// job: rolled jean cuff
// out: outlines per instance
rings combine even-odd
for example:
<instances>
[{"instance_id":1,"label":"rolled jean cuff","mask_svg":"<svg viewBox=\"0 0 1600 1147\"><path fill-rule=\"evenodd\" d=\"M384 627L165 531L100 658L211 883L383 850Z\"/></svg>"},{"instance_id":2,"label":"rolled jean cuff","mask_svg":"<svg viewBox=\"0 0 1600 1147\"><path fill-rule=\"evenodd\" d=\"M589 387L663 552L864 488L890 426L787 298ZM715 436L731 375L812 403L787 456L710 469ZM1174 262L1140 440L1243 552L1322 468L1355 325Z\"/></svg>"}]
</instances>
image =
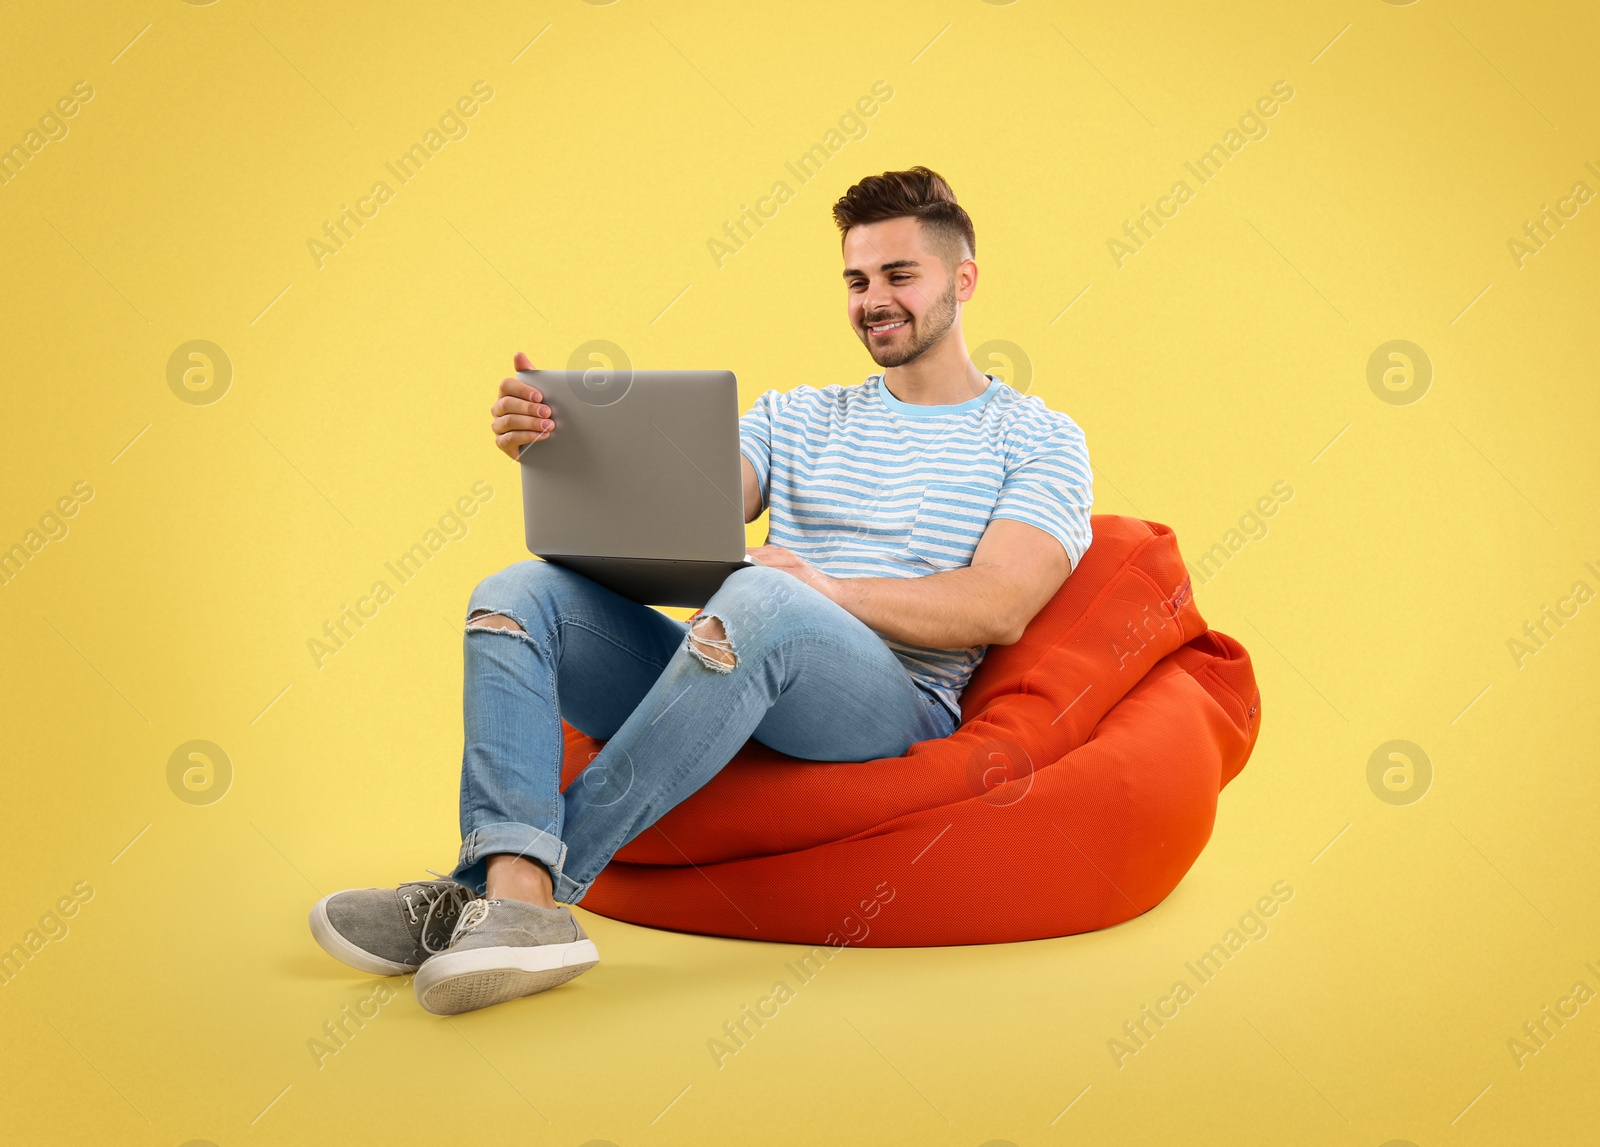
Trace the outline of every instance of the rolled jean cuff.
<instances>
[{"instance_id":1,"label":"rolled jean cuff","mask_svg":"<svg viewBox=\"0 0 1600 1147\"><path fill-rule=\"evenodd\" d=\"M510 854L523 856L539 861L551 872L556 899L566 900L562 895L564 883L569 890L578 888L561 873L567 857L567 846L558 836L539 828L514 822L501 822L480 827L469 833L463 840L457 866L450 876L481 896L486 893L487 869L486 857L497 854Z\"/></svg>"},{"instance_id":2,"label":"rolled jean cuff","mask_svg":"<svg viewBox=\"0 0 1600 1147\"><path fill-rule=\"evenodd\" d=\"M563 872L556 875L554 882L553 898L558 901L569 905L578 903L592 886L593 880L582 884L575 882Z\"/></svg>"}]
</instances>

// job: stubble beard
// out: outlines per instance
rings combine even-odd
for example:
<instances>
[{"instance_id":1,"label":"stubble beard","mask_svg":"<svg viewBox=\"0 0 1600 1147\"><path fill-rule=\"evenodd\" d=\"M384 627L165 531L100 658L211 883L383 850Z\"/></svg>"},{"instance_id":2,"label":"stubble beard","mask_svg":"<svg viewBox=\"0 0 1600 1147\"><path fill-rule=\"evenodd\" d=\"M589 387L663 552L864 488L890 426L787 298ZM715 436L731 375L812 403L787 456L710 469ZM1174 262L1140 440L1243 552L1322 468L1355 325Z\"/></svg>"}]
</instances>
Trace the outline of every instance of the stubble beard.
<instances>
[{"instance_id":1,"label":"stubble beard","mask_svg":"<svg viewBox=\"0 0 1600 1147\"><path fill-rule=\"evenodd\" d=\"M871 334L863 328L857 332L877 365L888 368L906 365L920 357L941 340L952 327L957 313L956 285L952 279L947 289L933 304L921 319L912 319L908 316L911 335L903 347L873 346Z\"/></svg>"}]
</instances>

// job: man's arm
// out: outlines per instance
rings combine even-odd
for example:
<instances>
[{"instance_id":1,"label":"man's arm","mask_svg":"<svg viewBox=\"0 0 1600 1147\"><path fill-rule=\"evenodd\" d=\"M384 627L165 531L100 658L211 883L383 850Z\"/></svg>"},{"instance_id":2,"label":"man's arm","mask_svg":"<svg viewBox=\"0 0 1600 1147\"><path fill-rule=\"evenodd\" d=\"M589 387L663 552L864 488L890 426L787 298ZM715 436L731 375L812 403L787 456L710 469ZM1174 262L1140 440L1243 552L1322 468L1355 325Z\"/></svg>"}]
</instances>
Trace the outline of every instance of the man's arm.
<instances>
[{"instance_id":1,"label":"man's arm","mask_svg":"<svg viewBox=\"0 0 1600 1147\"><path fill-rule=\"evenodd\" d=\"M741 460L744 514L744 522L749 523L761 514L764 508L759 480L755 470L750 461L741 454Z\"/></svg>"},{"instance_id":2,"label":"man's arm","mask_svg":"<svg viewBox=\"0 0 1600 1147\"><path fill-rule=\"evenodd\" d=\"M961 649L977 645L1009 645L1020 639L1028 623L1051 599L1071 572L1071 563L1061 542L1042 529L1011 519L994 519L986 527L969 566L921 577L832 579L788 554L805 569L790 569L874 630L887 637L907 644L940 649ZM767 564L789 565L776 555L760 555Z\"/></svg>"}]
</instances>

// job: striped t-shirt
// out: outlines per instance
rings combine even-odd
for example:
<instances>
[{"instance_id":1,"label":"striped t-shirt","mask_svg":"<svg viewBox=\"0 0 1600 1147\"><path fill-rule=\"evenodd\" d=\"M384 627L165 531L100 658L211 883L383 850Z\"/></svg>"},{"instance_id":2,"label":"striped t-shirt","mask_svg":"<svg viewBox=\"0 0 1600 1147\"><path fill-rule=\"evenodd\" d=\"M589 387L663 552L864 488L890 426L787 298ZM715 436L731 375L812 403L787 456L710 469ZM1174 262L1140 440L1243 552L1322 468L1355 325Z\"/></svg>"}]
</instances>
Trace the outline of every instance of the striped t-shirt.
<instances>
[{"instance_id":1,"label":"striped t-shirt","mask_svg":"<svg viewBox=\"0 0 1600 1147\"><path fill-rule=\"evenodd\" d=\"M740 419L740 450L755 470L770 517L768 544L784 546L832 577L918 577L967 566L988 522L995 518L1015 519L1042 529L1061 541L1074 570L1091 543L1092 475L1083 431L1065 414L1048 408L1038 396L1024 396L992 376L984 393L959 404L934 406L905 403L888 391L879 374L856 386L798 387L786 392L767 390ZM918 683L960 719L959 697L988 647L946 650L904 644L879 634Z\"/></svg>"}]
</instances>

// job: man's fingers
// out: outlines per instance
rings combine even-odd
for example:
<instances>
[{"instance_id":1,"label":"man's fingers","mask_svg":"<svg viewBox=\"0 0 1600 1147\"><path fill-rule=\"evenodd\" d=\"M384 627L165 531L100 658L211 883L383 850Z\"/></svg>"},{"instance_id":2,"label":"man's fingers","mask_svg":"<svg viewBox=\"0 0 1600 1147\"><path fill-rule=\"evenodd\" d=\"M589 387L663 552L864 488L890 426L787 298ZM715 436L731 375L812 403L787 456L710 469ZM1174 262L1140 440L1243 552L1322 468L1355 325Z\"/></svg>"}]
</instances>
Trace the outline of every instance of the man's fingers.
<instances>
[{"instance_id":1,"label":"man's fingers","mask_svg":"<svg viewBox=\"0 0 1600 1147\"><path fill-rule=\"evenodd\" d=\"M507 414L523 414L541 417L552 417L553 411L548 405L535 401L527 401L515 394L501 394L490 407L490 413L496 416Z\"/></svg>"},{"instance_id":2,"label":"man's fingers","mask_svg":"<svg viewBox=\"0 0 1600 1147\"><path fill-rule=\"evenodd\" d=\"M491 414L497 416L507 414L522 414L540 417L552 417L551 407L540 403L528 402L516 396L506 395L496 400L489 410Z\"/></svg>"},{"instance_id":3,"label":"man's fingers","mask_svg":"<svg viewBox=\"0 0 1600 1147\"><path fill-rule=\"evenodd\" d=\"M543 400L543 396L540 391L515 379L509 379L505 381L514 385L515 390L509 391L504 390L505 383L502 384L502 393L513 393L530 401L539 402ZM514 369L518 371L531 371L535 369L533 365L526 354L519 351L514 357Z\"/></svg>"},{"instance_id":4,"label":"man's fingers","mask_svg":"<svg viewBox=\"0 0 1600 1147\"><path fill-rule=\"evenodd\" d=\"M515 458L523 446L530 442L536 442L548 436L548 432L538 433L527 431L516 431L505 434L497 435L495 440L497 447Z\"/></svg>"},{"instance_id":5,"label":"man's fingers","mask_svg":"<svg viewBox=\"0 0 1600 1147\"><path fill-rule=\"evenodd\" d=\"M514 460L518 458L523 447L549 436L553 428L552 411L543 401L544 397L539 390L514 377L507 377L500 382L499 396L490 408L496 446ZM535 369L525 352L516 352L513 362L515 371L531 371Z\"/></svg>"},{"instance_id":6,"label":"man's fingers","mask_svg":"<svg viewBox=\"0 0 1600 1147\"><path fill-rule=\"evenodd\" d=\"M501 446L514 445L519 446L527 443L541 440L549 435L549 431L543 432L524 430L515 430L495 436L496 443Z\"/></svg>"},{"instance_id":7,"label":"man's fingers","mask_svg":"<svg viewBox=\"0 0 1600 1147\"><path fill-rule=\"evenodd\" d=\"M547 431L553 429L553 423L550 419L518 414L506 414L492 419L492 429L497 435L512 431Z\"/></svg>"},{"instance_id":8,"label":"man's fingers","mask_svg":"<svg viewBox=\"0 0 1600 1147\"><path fill-rule=\"evenodd\" d=\"M503 379L499 388L499 394L531 402L542 402L544 397L538 389L530 386L513 377Z\"/></svg>"}]
</instances>

